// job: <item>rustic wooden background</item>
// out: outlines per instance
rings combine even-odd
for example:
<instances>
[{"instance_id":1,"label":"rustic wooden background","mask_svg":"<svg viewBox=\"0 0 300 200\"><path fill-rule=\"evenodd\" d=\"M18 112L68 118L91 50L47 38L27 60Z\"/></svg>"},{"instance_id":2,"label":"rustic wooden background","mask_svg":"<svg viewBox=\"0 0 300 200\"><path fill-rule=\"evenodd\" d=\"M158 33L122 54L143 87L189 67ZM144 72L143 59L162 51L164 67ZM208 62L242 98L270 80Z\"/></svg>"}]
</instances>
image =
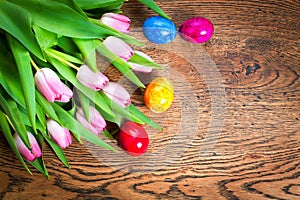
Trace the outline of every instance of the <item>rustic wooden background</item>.
<instances>
[{"instance_id":1,"label":"rustic wooden background","mask_svg":"<svg viewBox=\"0 0 300 200\"><path fill-rule=\"evenodd\" d=\"M142 91L136 90L132 95L133 102L145 113L162 124L164 130L160 132L147 128L151 137L151 143L148 153L138 158L133 158L120 151L116 155L86 143L82 145L75 142L65 151L72 168L67 170L46 146L45 159L50 175L49 181L34 170L34 175L27 174L15 157L2 136L0 136L0 199L219 199L300 199L300 79L300 0L180 0L157 0L158 4L170 15L177 26L187 19L194 16L203 16L208 18L215 24L215 35L206 45L190 46L182 42L178 36L176 41L168 46L147 46L142 49L167 68L162 72L154 72L153 76L164 75L169 77L174 84L176 97L174 103L168 112L158 115L149 112L142 104ZM131 0L123 7L125 14L131 18L133 34L137 34L144 20L154 13L135 1ZM115 73L109 77L116 80L121 78ZM140 77L147 82L152 77ZM186 59L193 53L192 60ZM107 68L106 73L115 71Z\"/></svg>"}]
</instances>

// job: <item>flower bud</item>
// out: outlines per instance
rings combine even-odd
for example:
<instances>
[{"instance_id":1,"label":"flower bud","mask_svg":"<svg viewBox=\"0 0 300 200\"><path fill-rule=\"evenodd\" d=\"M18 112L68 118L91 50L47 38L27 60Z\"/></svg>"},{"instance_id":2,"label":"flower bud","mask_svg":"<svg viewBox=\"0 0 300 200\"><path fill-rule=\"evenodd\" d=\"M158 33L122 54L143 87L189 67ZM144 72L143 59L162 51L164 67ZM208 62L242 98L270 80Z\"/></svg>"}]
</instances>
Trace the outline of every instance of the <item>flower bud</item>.
<instances>
[{"instance_id":1,"label":"flower bud","mask_svg":"<svg viewBox=\"0 0 300 200\"><path fill-rule=\"evenodd\" d=\"M31 150L31 151L28 149L20 137L17 133L14 136L14 140L19 152L23 155L24 158L31 162L33 162L36 158L41 157L42 153L39 145L37 141L33 135L29 132L27 132L29 141L30 142Z\"/></svg>"},{"instance_id":2,"label":"flower bud","mask_svg":"<svg viewBox=\"0 0 300 200\"><path fill-rule=\"evenodd\" d=\"M51 138L63 149L64 149L69 146L72 142L71 134L70 134L69 130L59 125L56 121L50 119L48 120L47 121L47 126L48 132Z\"/></svg>"},{"instance_id":3,"label":"flower bud","mask_svg":"<svg viewBox=\"0 0 300 200\"><path fill-rule=\"evenodd\" d=\"M132 70L139 72L148 73L152 72L152 68L151 67L143 66L143 65L131 62L128 62L128 65L129 63L132 67ZM138 51L134 51L134 53L139 55L139 56L143 57L152 62L153 62L152 58L145 54L145 53Z\"/></svg>"},{"instance_id":4,"label":"flower bud","mask_svg":"<svg viewBox=\"0 0 300 200\"><path fill-rule=\"evenodd\" d=\"M126 43L122 40L118 38L113 36L108 36L103 42L103 43L110 51L124 60L127 61L133 56L134 52L132 48Z\"/></svg>"},{"instance_id":5,"label":"flower bud","mask_svg":"<svg viewBox=\"0 0 300 200\"><path fill-rule=\"evenodd\" d=\"M98 134L102 132L106 127L106 123L103 117L102 116L94 107L90 106L89 111L90 121L89 123L85 116L82 108L79 108L76 113L76 119L85 127L90 131L96 135L98 136Z\"/></svg>"},{"instance_id":6,"label":"flower bud","mask_svg":"<svg viewBox=\"0 0 300 200\"><path fill-rule=\"evenodd\" d=\"M37 88L46 99L50 102L58 101L59 102L69 102L73 95L73 93L70 88L69 88L63 83L61 81L55 72L53 71L49 68L43 68L39 70L35 73L34 79L35 77L35 83Z\"/></svg>"},{"instance_id":7,"label":"flower bud","mask_svg":"<svg viewBox=\"0 0 300 200\"><path fill-rule=\"evenodd\" d=\"M127 17L123 15L112 13L107 13L103 15L100 20L102 23L107 25L123 33L128 34L129 32L130 23L130 19Z\"/></svg>"},{"instance_id":8,"label":"flower bud","mask_svg":"<svg viewBox=\"0 0 300 200\"><path fill-rule=\"evenodd\" d=\"M113 101L119 105L123 108L124 108L130 105L130 96L128 92L120 85L117 83L113 82L109 82L103 89L103 92Z\"/></svg>"},{"instance_id":9,"label":"flower bud","mask_svg":"<svg viewBox=\"0 0 300 200\"><path fill-rule=\"evenodd\" d=\"M82 65L79 69L76 76L79 81L84 85L89 88L95 90L93 91L98 91L102 89L107 83L109 81L107 77L103 74L100 72L95 73L86 65Z\"/></svg>"}]
</instances>

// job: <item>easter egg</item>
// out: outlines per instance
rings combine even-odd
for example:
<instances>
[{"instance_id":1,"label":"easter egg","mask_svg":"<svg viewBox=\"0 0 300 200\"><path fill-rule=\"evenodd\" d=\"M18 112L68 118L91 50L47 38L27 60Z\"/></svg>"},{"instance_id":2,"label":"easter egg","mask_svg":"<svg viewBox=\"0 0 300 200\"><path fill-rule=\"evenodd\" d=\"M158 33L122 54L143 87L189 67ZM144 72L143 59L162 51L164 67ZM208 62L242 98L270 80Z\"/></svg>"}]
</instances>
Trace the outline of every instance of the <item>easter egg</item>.
<instances>
[{"instance_id":1,"label":"easter egg","mask_svg":"<svg viewBox=\"0 0 300 200\"><path fill-rule=\"evenodd\" d=\"M157 44L166 44L174 40L177 34L177 30L175 24L170 20L160 16L153 16L145 20L143 24L143 32L146 38L151 42Z\"/></svg>"},{"instance_id":2,"label":"easter egg","mask_svg":"<svg viewBox=\"0 0 300 200\"><path fill-rule=\"evenodd\" d=\"M158 77L149 83L145 91L144 96L144 102L147 107L152 111L156 113L161 113L167 110L171 105L173 101L174 97L174 91L171 81L166 78L162 77Z\"/></svg>"},{"instance_id":3,"label":"easter egg","mask_svg":"<svg viewBox=\"0 0 300 200\"><path fill-rule=\"evenodd\" d=\"M126 121L121 125L119 133L119 141L120 147L124 150L129 154L133 156L139 156L145 153L146 152L149 145L149 138L147 133L143 126L134 122L130 121Z\"/></svg>"},{"instance_id":4,"label":"easter egg","mask_svg":"<svg viewBox=\"0 0 300 200\"><path fill-rule=\"evenodd\" d=\"M190 42L193 43L203 43L209 40L213 35L214 31L214 27L212 23L207 19L203 17L193 17L183 22L179 29L180 36L185 40Z\"/></svg>"}]
</instances>

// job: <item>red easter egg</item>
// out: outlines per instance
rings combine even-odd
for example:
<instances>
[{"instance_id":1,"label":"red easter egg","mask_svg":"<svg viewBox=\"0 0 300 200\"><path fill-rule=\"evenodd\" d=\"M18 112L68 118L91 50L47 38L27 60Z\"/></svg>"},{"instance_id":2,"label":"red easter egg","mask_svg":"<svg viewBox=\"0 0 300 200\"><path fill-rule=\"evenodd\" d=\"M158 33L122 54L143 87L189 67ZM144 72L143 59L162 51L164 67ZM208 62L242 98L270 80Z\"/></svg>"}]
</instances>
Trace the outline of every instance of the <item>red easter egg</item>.
<instances>
[{"instance_id":1,"label":"red easter egg","mask_svg":"<svg viewBox=\"0 0 300 200\"><path fill-rule=\"evenodd\" d=\"M149 138L147 133L143 126L134 122L130 121L125 121L122 125L119 132L119 143L122 149L126 151L129 154L133 156L139 156L145 153L149 145Z\"/></svg>"}]
</instances>

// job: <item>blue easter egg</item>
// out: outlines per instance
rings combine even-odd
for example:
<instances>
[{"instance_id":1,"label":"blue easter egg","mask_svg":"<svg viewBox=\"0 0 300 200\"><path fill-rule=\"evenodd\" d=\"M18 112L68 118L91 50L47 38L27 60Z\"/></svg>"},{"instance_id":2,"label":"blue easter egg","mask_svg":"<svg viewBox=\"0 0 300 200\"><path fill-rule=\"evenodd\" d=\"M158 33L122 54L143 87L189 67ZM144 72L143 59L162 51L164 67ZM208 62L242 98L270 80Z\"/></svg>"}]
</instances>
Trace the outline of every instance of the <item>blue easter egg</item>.
<instances>
[{"instance_id":1,"label":"blue easter egg","mask_svg":"<svg viewBox=\"0 0 300 200\"><path fill-rule=\"evenodd\" d=\"M146 19L143 25L143 32L146 38L151 42L157 44L165 44L170 42L174 40L177 34L177 30L175 24L170 20L163 17L157 16L153 16L147 19Z\"/></svg>"}]
</instances>

